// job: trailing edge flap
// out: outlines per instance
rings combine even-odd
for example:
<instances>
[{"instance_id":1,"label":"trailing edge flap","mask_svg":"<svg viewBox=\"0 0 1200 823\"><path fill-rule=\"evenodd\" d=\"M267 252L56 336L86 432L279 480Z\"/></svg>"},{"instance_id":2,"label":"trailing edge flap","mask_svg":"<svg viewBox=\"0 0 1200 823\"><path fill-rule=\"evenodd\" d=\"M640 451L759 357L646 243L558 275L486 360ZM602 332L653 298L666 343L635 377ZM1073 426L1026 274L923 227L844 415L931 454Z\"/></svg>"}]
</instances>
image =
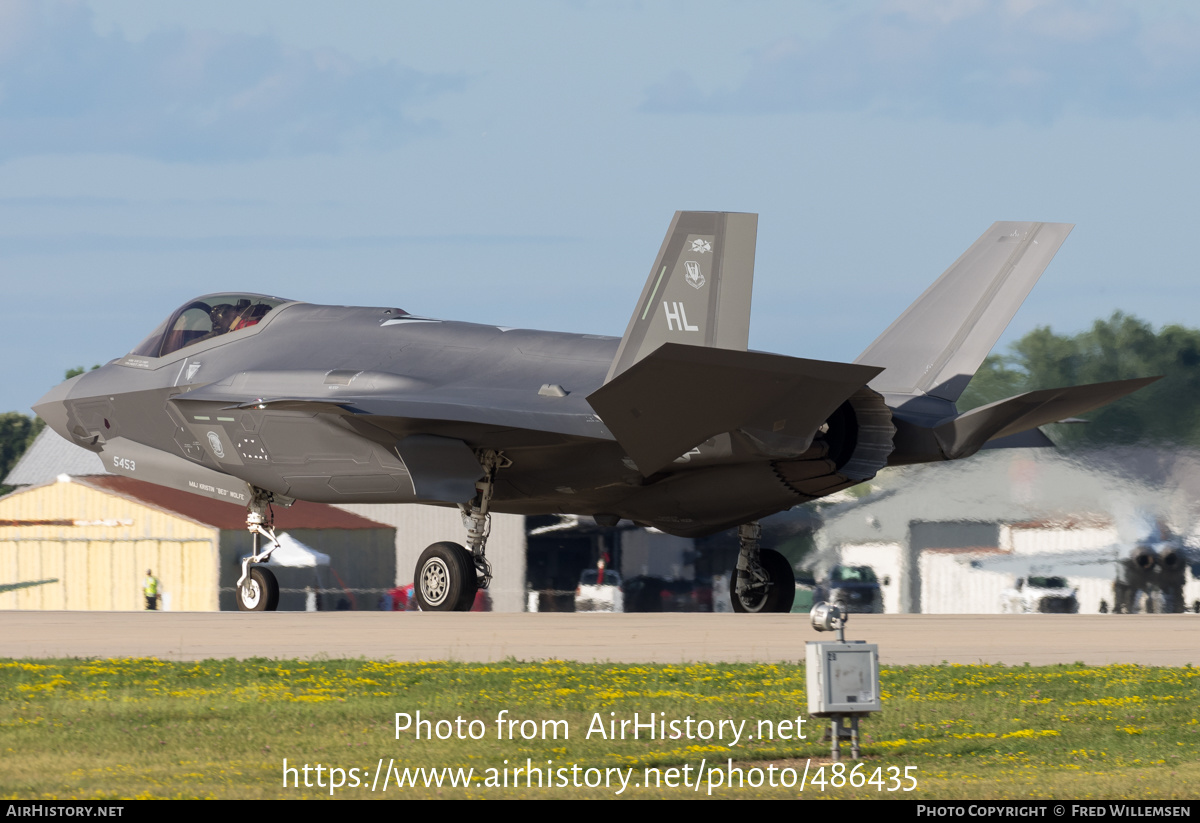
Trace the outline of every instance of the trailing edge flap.
<instances>
[{"instance_id":1,"label":"trailing edge flap","mask_svg":"<svg viewBox=\"0 0 1200 823\"><path fill-rule=\"evenodd\" d=\"M1072 224L1025 222L996 222L918 298L909 308L854 361L884 367L885 371L870 387L883 394L924 394L955 402L1069 233Z\"/></svg>"},{"instance_id":2,"label":"trailing edge flap","mask_svg":"<svg viewBox=\"0 0 1200 823\"><path fill-rule=\"evenodd\" d=\"M666 343L586 398L645 477L666 467L685 452L713 436L759 420L776 421L790 429L815 432L843 402L880 372L874 367L794 358L758 352L738 351Z\"/></svg>"},{"instance_id":3,"label":"trailing edge flap","mask_svg":"<svg viewBox=\"0 0 1200 823\"><path fill-rule=\"evenodd\" d=\"M1161 378L1150 377L1028 392L975 409L934 427L934 434L947 459L966 457L978 451L987 441L1008 436L1083 413L1129 394Z\"/></svg>"},{"instance_id":4,"label":"trailing edge flap","mask_svg":"<svg viewBox=\"0 0 1200 823\"><path fill-rule=\"evenodd\" d=\"M667 342L743 351L747 349L757 227L757 214L682 211L675 214L608 373L607 383Z\"/></svg>"}]
</instances>

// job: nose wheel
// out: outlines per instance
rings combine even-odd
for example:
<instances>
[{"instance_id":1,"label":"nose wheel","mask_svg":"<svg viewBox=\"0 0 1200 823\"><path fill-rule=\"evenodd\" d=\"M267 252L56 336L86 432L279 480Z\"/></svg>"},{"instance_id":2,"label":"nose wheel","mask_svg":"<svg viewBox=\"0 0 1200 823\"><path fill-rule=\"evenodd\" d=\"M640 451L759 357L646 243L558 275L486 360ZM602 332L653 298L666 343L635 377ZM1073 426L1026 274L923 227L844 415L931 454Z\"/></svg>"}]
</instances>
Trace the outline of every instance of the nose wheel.
<instances>
[{"instance_id":1,"label":"nose wheel","mask_svg":"<svg viewBox=\"0 0 1200 823\"><path fill-rule=\"evenodd\" d=\"M241 611L273 611L277 609L279 598L279 586L274 574L268 569L260 567L251 568L246 579L236 590L237 607Z\"/></svg>"}]
</instances>

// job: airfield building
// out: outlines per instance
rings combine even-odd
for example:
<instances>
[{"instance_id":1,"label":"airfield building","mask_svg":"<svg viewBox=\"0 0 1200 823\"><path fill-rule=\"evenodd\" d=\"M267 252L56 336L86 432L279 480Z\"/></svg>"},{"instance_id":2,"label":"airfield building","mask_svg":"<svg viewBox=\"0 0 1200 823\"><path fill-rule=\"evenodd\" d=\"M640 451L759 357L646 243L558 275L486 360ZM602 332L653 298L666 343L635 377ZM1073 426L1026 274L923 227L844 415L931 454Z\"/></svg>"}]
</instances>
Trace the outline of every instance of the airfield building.
<instances>
[{"instance_id":1,"label":"airfield building","mask_svg":"<svg viewBox=\"0 0 1200 823\"><path fill-rule=\"evenodd\" d=\"M917 466L883 472L872 484L871 494L824 508L824 525L816 535L817 553L812 564L819 579L835 563L871 566L882 582L885 613L1002 613L1005 593L1029 575L1062 575L1077 592L1080 613L1100 612L1101 601L1112 607L1115 566L1072 569L1072 560L1108 548L1123 554L1131 552L1157 520L1166 520L1176 533L1187 534L1197 519L1196 498L1191 491L1197 462L1177 452L1169 455L1143 449L1070 457L1050 449L1004 449L984 452L967 461L935 468ZM1183 596L1188 605L1200 597L1200 582L1190 575Z\"/></svg>"},{"instance_id":2,"label":"airfield building","mask_svg":"<svg viewBox=\"0 0 1200 823\"><path fill-rule=\"evenodd\" d=\"M251 551L251 537L245 527L244 508L235 504L218 502L125 477L102 475L74 477L63 475L52 482L28 487L0 499L0 568L5 582L55 581L0 594L0 608L60 610L138 610L144 607L141 588L145 570L151 568L161 584L162 604L168 610L210 611L235 609L233 586L240 573L240 560ZM275 569L281 585L281 609L302 610L308 606L306 588L325 589L326 608L337 608L343 598L347 608L373 607L378 594L360 605L363 592L394 580L394 528L332 507L306 502L276 512L276 530L316 550L328 560Z\"/></svg>"},{"instance_id":3,"label":"airfield building","mask_svg":"<svg viewBox=\"0 0 1200 823\"><path fill-rule=\"evenodd\" d=\"M346 600L357 609L373 609L382 590L411 583L417 559L427 545L444 540L462 541L464 529L457 509L399 504L362 504L335 506L297 502L291 509L276 508L277 532L287 531L319 552L332 555L329 571L316 570L319 587L335 590L322 599L321 608L334 608L343 597L336 590L362 589ZM63 476L77 480L81 487L114 490L123 479L107 473L99 456L44 429L3 482L21 488L23 493L54 484ZM163 534L138 533L138 539L176 539L182 532L221 544L245 543L245 554L250 550L244 508L133 481L133 485L122 490L152 507L164 505L193 524L188 527L173 525ZM525 520L523 516L494 514L488 553L497 574L489 590L494 611L521 611L525 604ZM60 520L126 520L126 505L119 493L84 506L81 496L51 506ZM42 608L32 587L18 598L19 591L0 596L0 608ZM6 510L27 512L43 503L48 492L39 492L32 498L0 499ZM310 584L294 571L277 572L282 588L302 588ZM33 579L18 576L16 566L0 557L0 583ZM213 609L204 597L185 606L162 580L175 609ZM115 534L96 525L97 535L75 528L69 536L102 540ZM306 608L296 592L281 597L280 609ZM381 558L378 542L384 532L391 535L391 558ZM364 552L363 559L340 558L339 546ZM296 512L323 513L320 518L305 517L303 527L292 521ZM231 590L222 593L221 608L235 608ZM224 580L228 569L222 565L220 586L230 588L234 580ZM47 519L45 513L31 516L11 515L11 519ZM357 582L350 583L342 569L364 569L346 572ZM333 531L347 529L347 535L339 539ZM12 536L31 536L33 532L13 532ZM132 600L129 605L111 608L138 608ZM145 522L169 522L151 518ZM159 566L150 562L157 575ZM80 604L68 608L89 608Z\"/></svg>"}]
</instances>

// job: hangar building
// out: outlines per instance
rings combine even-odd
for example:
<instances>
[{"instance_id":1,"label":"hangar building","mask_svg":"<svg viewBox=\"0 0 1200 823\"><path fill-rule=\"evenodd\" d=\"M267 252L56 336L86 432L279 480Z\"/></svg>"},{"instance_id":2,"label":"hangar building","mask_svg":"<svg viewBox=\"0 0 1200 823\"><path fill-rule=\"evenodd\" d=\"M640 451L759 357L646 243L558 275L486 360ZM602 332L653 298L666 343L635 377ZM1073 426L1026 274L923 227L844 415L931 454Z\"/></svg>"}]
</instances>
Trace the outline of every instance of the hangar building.
<instances>
[{"instance_id":1,"label":"hangar building","mask_svg":"<svg viewBox=\"0 0 1200 823\"><path fill-rule=\"evenodd\" d=\"M881 581L885 613L1002 613L1002 593L1015 585L1018 574L987 570L989 558L1008 557L1016 569L1022 556L1062 555L1068 585L1077 589L1080 613L1097 613L1102 600L1113 601L1113 578L1070 576L1069 555L1114 546L1130 552L1138 540L1144 539L1156 518L1167 522L1177 534L1189 534L1200 520L1194 491L1200 465L1193 455L1144 449L1069 455L1050 449L996 449L957 463L888 470L872 482L869 495L822 509L824 524L816 536L817 556L811 564L820 580L834 563L871 566ZM1184 598L1190 605L1200 594L1200 581L1188 579Z\"/></svg>"},{"instance_id":2,"label":"hangar building","mask_svg":"<svg viewBox=\"0 0 1200 823\"><path fill-rule=\"evenodd\" d=\"M161 582L164 608L173 610L208 611L236 609L232 588L240 572L240 560L251 551L251 536L246 529L244 508L128 478L109 475L74 477L64 476L51 483L25 488L0 499L0 574L6 583L50 579L58 581L0 594L0 608L91 610L135 610L144 608L141 591L145 569L152 569ZM276 509L276 529L328 556L332 590L342 589L350 607L356 606L356 589L386 588L395 578L392 528L330 506L299 502L288 509ZM276 569L282 590L280 609L301 610L306 607L304 587L330 583L318 580L316 568Z\"/></svg>"},{"instance_id":3,"label":"hangar building","mask_svg":"<svg viewBox=\"0 0 1200 823\"><path fill-rule=\"evenodd\" d=\"M335 507L299 502L289 509L276 508L277 532L286 531L321 552L331 554L326 545L341 545L332 533L302 538L300 531L346 529L355 534L347 536L345 545L362 546L366 532L385 528L393 537L390 573L384 580L373 572L361 588L380 590L410 583L419 554L431 543L448 540L462 543L466 533L457 509L403 504L349 504ZM85 484L124 480L107 473L99 456L45 429L4 479L5 484L32 489L52 484L63 474ZM521 515L494 514L488 552L495 575L490 591L495 611L522 611L525 603L525 519ZM245 552L249 551L249 536L245 529L245 511L241 507L210 501L206 498L149 486L144 495L150 506L163 502L169 495L173 511L186 512L185 517L219 530L230 529L228 540L245 539ZM113 515L106 506L110 503L120 508L124 505L113 499L91 510L58 508L54 518L70 520L102 520L129 519ZM28 588L23 600L16 599L17 592L0 595L0 608L35 608L33 596ZM291 523L292 512L321 511L325 515L308 528ZM13 578L14 572L0 554L0 583L34 579L29 577ZM341 576L343 567L356 569L359 561L341 560L335 549L331 569ZM375 608L375 603L365 601L365 593L358 594L353 605L358 608ZM233 608L232 588L223 597L222 608ZM380 558L361 561L374 570L383 568ZM0 518L47 519L43 514L27 517L0 513ZM280 609L297 607L285 597L281 598ZM334 588L359 588L346 579L344 587L331 580ZM225 581L223 565L221 587L232 587L233 581ZM375 552L374 535L364 551ZM194 608L182 606L172 597L172 608ZM83 503L82 497L71 497L71 504ZM78 527L73 532L76 538L85 537ZM279 574L281 587L290 587ZM139 575L145 572L146 564L140 564ZM118 608L141 608L133 604ZM152 535L140 534L146 540Z\"/></svg>"}]
</instances>

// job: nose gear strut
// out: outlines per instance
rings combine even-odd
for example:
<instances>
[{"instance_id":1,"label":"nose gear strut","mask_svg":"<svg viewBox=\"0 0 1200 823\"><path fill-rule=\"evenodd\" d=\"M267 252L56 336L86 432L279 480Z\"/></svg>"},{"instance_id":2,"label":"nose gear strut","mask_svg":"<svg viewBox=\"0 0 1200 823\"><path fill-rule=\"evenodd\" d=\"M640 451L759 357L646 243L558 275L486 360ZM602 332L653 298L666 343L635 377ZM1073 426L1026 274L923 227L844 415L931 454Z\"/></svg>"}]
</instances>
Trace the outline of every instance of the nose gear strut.
<instances>
[{"instance_id":1,"label":"nose gear strut","mask_svg":"<svg viewBox=\"0 0 1200 823\"><path fill-rule=\"evenodd\" d=\"M241 574L234 585L240 610L255 611L274 611L278 604L278 584L270 570L256 566L266 563L274 551L280 546L274 530L271 503L274 499L274 494L254 487L246 518L247 530L252 534L252 553L241 561ZM263 550L261 540L264 536L269 543Z\"/></svg>"}]
</instances>

